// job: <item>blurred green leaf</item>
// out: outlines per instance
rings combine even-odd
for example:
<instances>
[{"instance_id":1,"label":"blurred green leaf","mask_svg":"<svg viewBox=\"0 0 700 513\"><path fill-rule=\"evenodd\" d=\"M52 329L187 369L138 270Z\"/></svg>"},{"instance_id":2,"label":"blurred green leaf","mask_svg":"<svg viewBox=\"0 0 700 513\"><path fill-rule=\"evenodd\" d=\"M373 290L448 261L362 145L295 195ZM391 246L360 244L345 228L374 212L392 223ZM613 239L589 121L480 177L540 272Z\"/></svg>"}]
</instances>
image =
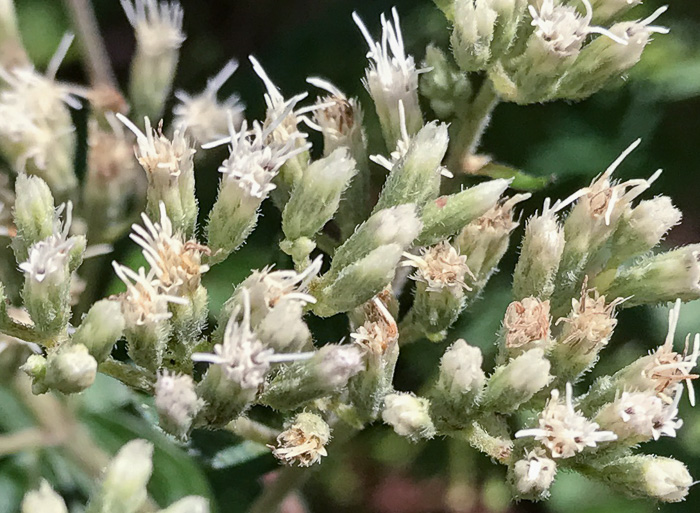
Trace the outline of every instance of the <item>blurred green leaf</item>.
<instances>
[{"instance_id":1,"label":"blurred green leaf","mask_svg":"<svg viewBox=\"0 0 700 513\"><path fill-rule=\"evenodd\" d=\"M521 191L537 191L544 188L553 181L554 176L535 177L517 169L504 165L496 163L489 163L478 171L475 175L488 177L494 179L502 178L503 179L512 179L513 181L510 186L513 189Z\"/></svg>"}]
</instances>

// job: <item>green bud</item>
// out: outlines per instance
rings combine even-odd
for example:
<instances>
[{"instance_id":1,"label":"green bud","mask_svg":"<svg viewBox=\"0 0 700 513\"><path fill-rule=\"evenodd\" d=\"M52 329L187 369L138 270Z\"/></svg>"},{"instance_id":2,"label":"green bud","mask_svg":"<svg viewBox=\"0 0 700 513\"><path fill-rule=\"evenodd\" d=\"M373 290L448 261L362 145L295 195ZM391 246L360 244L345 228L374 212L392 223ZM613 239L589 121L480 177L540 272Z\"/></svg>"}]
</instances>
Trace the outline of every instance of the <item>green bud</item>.
<instances>
[{"instance_id":1,"label":"green bud","mask_svg":"<svg viewBox=\"0 0 700 513\"><path fill-rule=\"evenodd\" d=\"M51 236L54 232L55 213L53 196L46 182L38 177L20 173L15 183L15 192L16 198L13 211L14 223L17 229L17 235L13 240L13 246L17 260L21 262L27 258L29 247L33 244L41 241Z\"/></svg>"},{"instance_id":2,"label":"green bud","mask_svg":"<svg viewBox=\"0 0 700 513\"><path fill-rule=\"evenodd\" d=\"M619 490L634 498L648 498L665 502L679 502L685 499L693 482L692 478L684 464L674 459L650 455L634 455L621 458L605 466L598 470L600 478L615 489Z\"/></svg>"},{"instance_id":3,"label":"green bud","mask_svg":"<svg viewBox=\"0 0 700 513\"><path fill-rule=\"evenodd\" d=\"M22 502L21 509L21 513L68 513L68 509L62 497L55 492L47 481L41 480L40 488L26 493Z\"/></svg>"},{"instance_id":4,"label":"green bud","mask_svg":"<svg viewBox=\"0 0 700 513\"><path fill-rule=\"evenodd\" d=\"M135 0L136 6L129 0L121 2L126 15L135 32L136 42L136 53L132 60L129 84L129 93L132 105L139 116L147 116L156 119L161 116L165 102L170 93L179 57L179 49L185 38L182 28L183 11L179 3L154 2L146 2Z\"/></svg>"},{"instance_id":5,"label":"green bud","mask_svg":"<svg viewBox=\"0 0 700 513\"><path fill-rule=\"evenodd\" d=\"M354 161L346 148L338 148L328 156L313 163L306 168L302 176L295 186L282 214L282 228L287 239L291 241L304 237L312 239L333 216L338 208L343 191L347 188L350 181L357 172Z\"/></svg>"},{"instance_id":6,"label":"green bud","mask_svg":"<svg viewBox=\"0 0 700 513\"><path fill-rule=\"evenodd\" d=\"M43 394L48 391L48 387L45 382L47 366L46 358L40 355L32 354L27 359L25 363L19 368L24 372L32 379L32 392L37 395Z\"/></svg>"},{"instance_id":7,"label":"green bud","mask_svg":"<svg viewBox=\"0 0 700 513\"><path fill-rule=\"evenodd\" d=\"M418 245L431 245L457 234L466 226L495 207L500 197L507 188L510 182L502 178L485 182L464 190L456 194L440 197L426 204L422 213L423 229L416 243Z\"/></svg>"},{"instance_id":8,"label":"green bud","mask_svg":"<svg viewBox=\"0 0 700 513\"><path fill-rule=\"evenodd\" d=\"M674 250L643 258L628 267L621 269L610 285L601 290L607 297L631 297L621 305L625 308L645 304L657 304L674 301L677 297L684 301L689 301L700 298L700 245L696 244L679 248Z\"/></svg>"},{"instance_id":9,"label":"green bud","mask_svg":"<svg viewBox=\"0 0 700 513\"><path fill-rule=\"evenodd\" d=\"M468 412L473 409L482 391L486 378L482 369L483 357L479 348L469 345L461 338L446 350L440 362L440 368L438 380L431 395L431 415L441 430L456 430L466 426L469 422Z\"/></svg>"},{"instance_id":10,"label":"green bud","mask_svg":"<svg viewBox=\"0 0 700 513\"><path fill-rule=\"evenodd\" d=\"M408 438L412 441L416 442L421 439L428 439L433 437L436 433L436 431L429 413L430 407L430 401L424 398L418 397L408 393L396 393L387 395L384 399L385 404L382 413L382 418L385 423L391 425L397 434Z\"/></svg>"},{"instance_id":11,"label":"green bud","mask_svg":"<svg viewBox=\"0 0 700 513\"><path fill-rule=\"evenodd\" d=\"M556 209L549 209L549 200L546 200L541 215L536 215L527 221L521 248L520 256L516 266L513 281L513 294L515 299L521 299L531 296L544 300L549 299L554 291L555 281L565 244L564 230L556 218Z\"/></svg>"},{"instance_id":12,"label":"green bud","mask_svg":"<svg viewBox=\"0 0 700 513\"><path fill-rule=\"evenodd\" d=\"M105 472L100 488L91 499L85 513L137 513L145 504L148 496L146 487L151 475L153 467L152 463L153 445L145 440L136 439L129 442L122 447L110 463Z\"/></svg>"},{"instance_id":13,"label":"green bud","mask_svg":"<svg viewBox=\"0 0 700 513\"><path fill-rule=\"evenodd\" d=\"M439 48L431 43L426 50L426 55L423 67L427 69L433 68L431 72L421 75L420 84L420 93L429 100L432 109L440 120L449 120L465 104L469 101L472 93L471 83L463 72L459 70L452 60Z\"/></svg>"},{"instance_id":14,"label":"green bud","mask_svg":"<svg viewBox=\"0 0 700 513\"><path fill-rule=\"evenodd\" d=\"M48 387L66 394L79 393L91 386L94 382L97 371L97 362L90 354L85 346L76 344L62 346L47 355L45 382Z\"/></svg>"},{"instance_id":15,"label":"green bud","mask_svg":"<svg viewBox=\"0 0 700 513\"><path fill-rule=\"evenodd\" d=\"M451 39L451 44L456 61L462 70L468 72L478 71L486 69L492 58L490 47L494 36L494 27L498 14L489 5L487 1L476 2L472 0L454 0L454 28Z\"/></svg>"},{"instance_id":16,"label":"green bud","mask_svg":"<svg viewBox=\"0 0 700 513\"><path fill-rule=\"evenodd\" d=\"M108 358L114 345L122 335L125 326L125 322L120 303L113 300L105 299L95 303L88 312L72 337L72 343L83 345L98 362L102 362Z\"/></svg>"},{"instance_id":17,"label":"green bud","mask_svg":"<svg viewBox=\"0 0 700 513\"><path fill-rule=\"evenodd\" d=\"M363 355L361 349L355 346L326 345L316 352L312 358L286 366L266 385L265 390L260 398L260 402L276 409L284 411L297 409L314 400L336 393L345 387L349 379L359 373L364 367Z\"/></svg>"},{"instance_id":18,"label":"green bud","mask_svg":"<svg viewBox=\"0 0 700 513\"><path fill-rule=\"evenodd\" d=\"M520 406L528 401L538 392L548 385L552 379L550 372L550 362L545 358L543 349L537 348L525 352L504 365L498 366L488 381L481 404L486 411L492 411L505 414L514 411Z\"/></svg>"},{"instance_id":19,"label":"green bud","mask_svg":"<svg viewBox=\"0 0 700 513\"><path fill-rule=\"evenodd\" d=\"M383 209L400 205L414 203L420 208L438 196L442 172L441 163L446 153L449 139L447 125L433 122L426 125L411 139L406 153L399 160L395 162L387 178L378 201L373 210L374 214Z\"/></svg>"}]
</instances>

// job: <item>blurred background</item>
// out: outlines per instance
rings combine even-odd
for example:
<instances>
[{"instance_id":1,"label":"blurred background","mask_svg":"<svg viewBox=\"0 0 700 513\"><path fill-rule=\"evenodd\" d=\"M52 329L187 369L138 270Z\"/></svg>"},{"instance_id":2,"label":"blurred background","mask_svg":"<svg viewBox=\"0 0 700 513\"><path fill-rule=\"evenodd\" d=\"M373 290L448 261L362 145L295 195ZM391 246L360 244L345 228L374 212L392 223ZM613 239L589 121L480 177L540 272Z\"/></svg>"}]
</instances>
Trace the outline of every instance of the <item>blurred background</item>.
<instances>
[{"instance_id":1,"label":"blurred background","mask_svg":"<svg viewBox=\"0 0 700 513\"><path fill-rule=\"evenodd\" d=\"M577 104L556 103L534 106L499 105L481 147L497 161L545 179L547 186L524 205L523 220L548 196L563 197L586 185L638 136L644 139L640 148L620 167L618 178L647 177L660 167L665 170L649 194L669 194L684 213L683 224L672 231L665 244L670 247L700 241L700 143L700 2L674 0L660 22L672 28L670 35L658 35L626 82ZM378 33L379 15L395 5L400 12L407 49L421 62L429 41L447 49L449 35L443 15L427 0L182 0L187 38L183 48L175 87L196 93L232 57L242 65L222 91L222 96L236 92L242 97L249 120L263 116L262 85L251 69L246 56L255 55L287 97L307 89L307 76L322 76L364 103L369 136L379 134L371 103L360 82L365 64L366 46L350 16L356 10L374 34ZM627 500L576 474L559 474L549 502L511 504L504 480L505 471L463 445L446 439L413 445L381 425L364 431L345 451L335 451L311 477L302 494L285 503L286 513L320 512L425 513L450 512L548 512L565 513L649 512L659 509L655 504ZM241 513L260 490L262 477L278 468L266 447L243 441L225 432L195 433L191 445L179 448L153 427L154 412L146 399L101 375L94 387L72 400L81 422L104 450L114 451L130 438L143 437L156 443L155 473L149 489L156 501L168 502L187 494L200 494L212 498L213 511ZM16 511L24 491L46 476L69 502L82 503L91 482L84 467L58 447L0 456L0 513ZM249 270L269 264L289 265L277 248L279 213L266 205L263 220L244 249L206 275L213 315ZM637 308L622 312L612 342L603 353L596 375L614 370L661 343L666 331L667 308ZM487 365L497 330L510 297L510 280L517 243L512 242L511 255L489 284L482 300L463 316L448 341L461 337L485 350ZM70 22L59 0L16 0L25 45L38 68L43 69ZM134 44L132 31L117 0L92 0L119 80L125 85ZM408 346L400 358L396 381L398 390L415 390L435 373L446 344L421 343ZM694 477L700 476L700 411L692 411L684 399L681 412L686 424L677 437L652 444L656 453L675 456L687 463ZM204 216L214 201L218 179L217 166L226 154L214 152L197 166L198 194ZM13 392L0 386L0 431L12 432L32 423L31 416ZM700 329L700 305L698 301L683 306L677 339ZM58 74L61 79L72 82L86 82L76 44ZM346 336L346 326L337 320L314 324L320 343ZM661 507L662 511L699 511L700 491L694 489L685 503ZM125 240L116 246L115 259L128 263L139 256ZM663 3L647 0L631 14L643 18ZM119 289L107 277L100 285L102 296ZM522 227L511 238L519 241Z\"/></svg>"}]
</instances>

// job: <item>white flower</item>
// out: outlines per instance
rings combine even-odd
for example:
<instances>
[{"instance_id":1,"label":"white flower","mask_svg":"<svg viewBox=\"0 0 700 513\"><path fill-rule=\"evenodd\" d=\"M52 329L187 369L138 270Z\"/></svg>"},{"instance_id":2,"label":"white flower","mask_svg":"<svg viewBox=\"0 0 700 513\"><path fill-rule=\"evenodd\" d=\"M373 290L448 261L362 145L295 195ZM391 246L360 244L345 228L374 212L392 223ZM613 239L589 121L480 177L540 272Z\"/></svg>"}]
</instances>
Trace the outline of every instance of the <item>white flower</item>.
<instances>
[{"instance_id":1,"label":"white flower","mask_svg":"<svg viewBox=\"0 0 700 513\"><path fill-rule=\"evenodd\" d=\"M312 122L307 118L302 119L307 125L323 134L324 138L324 154L328 155L336 148L340 146L352 147L355 142L352 136L358 131L357 141L363 142L362 127L363 114L357 99L349 98L341 91L328 81L315 77L307 78L308 83L326 91L330 94L317 100Z\"/></svg>"},{"instance_id":2,"label":"white flower","mask_svg":"<svg viewBox=\"0 0 700 513\"><path fill-rule=\"evenodd\" d=\"M182 31L183 11L179 3L175 1L171 2L151 0L133 0L121 0L122 7L130 23L134 29L139 49L149 56L158 56L162 54L179 48L186 38Z\"/></svg>"},{"instance_id":3,"label":"white flower","mask_svg":"<svg viewBox=\"0 0 700 513\"><path fill-rule=\"evenodd\" d=\"M445 241L437 245L421 251L421 257L408 253L403 253L406 258L402 265L417 268L417 272L412 275L412 279L425 283L427 286L426 291L439 292L447 289L456 295L461 294L464 289L471 290L465 283L464 279L467 274L474 278L466 263L467 256L461 255L449 242Z\"/></svg>"},{"instance_id":4,"label":"white flower","mask_svg":"<svg viewBox=\"0 0 700 513\"><path fill-rule=\"evenodd\" d=\"M164 203L160 201L160 223L153 223L145 213L141 215L145 228L135 224L131 226L134 232L129 237L143 248L143 254L158 278L158 285L165 293L177 296L194 293L201 282L201 275L209 269L208 265L201 265L201 255L208 253L208 248L199 244L195 241L185 241L182 234L174 233L171 221L168 217Z\"/></svg>"},{"instance_id":5,"label":"white flower","mask_svg":"<svg viewBox=\"0 0 700 513\"><path fill-rule=\"evenodd\" d=\"M528 494L532 492L538 493L542 493L549 489L554 480L557 470L557 466L554 460L547 458L543 450L537 449L526 452L525 458L517 461L513 468L515 480L515 487L520 494Z\"/></svg>"},{"instance_id":6,"label":"white flower","mask_svg":"<svg viewBox=\"0 0 700 513\"><path fill-rule=\"evenodd\" d=\"M535 35L542 39L553 52L566 56L575 55L580 49L585 39L589 34L596 33L604 35L608 37L619 44L626 45L627 41L604 28L590 25L593 13L589 0L582 0L587 13L582 17L576 8L570 5L555 4L555 0L543 0L539 11L532 5L527 6L533 19L531 23L535 28Z\"/></svg>"},{"instance_id":7,"label":"white flower","mask_svg":"<svg viewBox=\"0 0 700 513\"><path fill-rule=\"evenodd\" d=\"M666 27L656 25L652 25L662 14L668 10L668 6L662 6L655 11L647 18L633 22L624 22L619 24L619 27L624 29L621 35L632 45L639 45L643 46L648 43L650 35L656 33L663 34L667 34L671 31Z\"/></svg>"},{"instance_id":8,"label":"white flower","mask_svg":"<svg viewBox=\"0 0 700 513\"><path fill-rule=\"evenodd\" d=\"M186 434L196 414L205 403L196 394L194 382L190 376L164 370L158 374L155 389L155 405L159 415L167 426L175 431L173 434L181 435Z\"/></svg>"},{"instance_id":9,"label":"white flower","mask_svg":"<svg viewBox=\"0 0 700 513\"><path fill-rule=\"evenodd\" d=\"M550 452L553 458L570 458L581 452L587 447L596 447L597 443L613 441L617 439L617 435L610 431L600 431L598 424L589 420L574 408L571 383L566 384L566 402L561 402L558 389L553 390L550 399L539 417L539 428L525 429L516 432L515 438L532 437L541 442Z\"/></svg>"},{"instance_id":10,"label":"white flower","mask_svg":"<svg viewBox=\"0 0 700 513\"><path fill-rule=\"evenodd\" d=\"M194 170L193 157L196 152L191 144L183 129L176 129L171 140L162 133L162 121L157 130L153 129L149 117L144 117L145 129L145 134L133 123L128 118L117 112L116 117L136 136L137 142L136 155L139 162L146 172L150 182L160 187L166 187L181 177L189 179L193 176Z\"/></svg>"},{"instance_id":11,"label":"white flower","mask_svg":"<svg viewBox=\"0 0 700 513\"><path fill-rule=\"evenodd\" d=\"M398 435L407 437L414 441L421 438L431 438L435 433L435 429L429 414L429 403L427 399L415 396L408 393L393 393L385 396L384 401L384 408L382 412L382 418L385 423L391 425Z\"/></svg>"},{"instance_id":12,"label":"white flower","mask_svg":"<svg viewBox=\"0 0 700 513\"><path fill-rule=\"evenodd\" d=\"M125 266L112 262L113 267L118 277L125 283L127 290L122 299L122 309L127 325L132 327L137 326L153 325L170 318L172 314L168 309L168 303L187 304L187 299L162 293L158 281L155 276L155 270L151 269L147 275L143 266L136 272Z\"/></svg>"},{"instance_id":13,"label":"white flower","mask_svg":"<svg viewBox=\"0 0 700 513\"><path fill-rule=\"evenodd\" d=\"M69 236L72 219L72 203L70 202L60 205L55 212L53 234L45 239L31 245L28 251L28 257L26 261L19 264L19 269L29 276L34 282L43 283L48 277L48 282L55 284L61 284L69 277L68 270L68 265L70 257L70 251L75 243L75 239ZM59 217L65 210L65 218L62 224Z\"/></svg>"},{"instance_id":14,"label":"white flower","mask_svg":"<svg viewBox=\"0 0 700 513\"><path fill-rule=\"evenodd\" d=\"M226 137L228 130L228 116L230 115L235 127L240 127L243 117L244 108L238 96L234 94L222 101L218 100L217 95L220 89L236 70L238 66L237 60L230 60L217 75L207 81L207 87L200 93L192 96L181 90L174 92L180 103L173 108L174 124L182 129L186 127L193 136L200 144L209 141Z\"/></svg>"},{"instance_id":15,"label":"white flower","mask_svg":"<svg viewBox=\"0 0 700 513\"><path fill-rule=\"evenodd\" d=\"M462 394L474 390L480 390L485 382L485 375L482 369L483 358L480 348L468 345L465 340L459 339L451 346L446 350L440 361L440 367L441 377L446 378L446 383L450 388L448 392L452 395L457 394Z\"/></svg>"}]
</instances>

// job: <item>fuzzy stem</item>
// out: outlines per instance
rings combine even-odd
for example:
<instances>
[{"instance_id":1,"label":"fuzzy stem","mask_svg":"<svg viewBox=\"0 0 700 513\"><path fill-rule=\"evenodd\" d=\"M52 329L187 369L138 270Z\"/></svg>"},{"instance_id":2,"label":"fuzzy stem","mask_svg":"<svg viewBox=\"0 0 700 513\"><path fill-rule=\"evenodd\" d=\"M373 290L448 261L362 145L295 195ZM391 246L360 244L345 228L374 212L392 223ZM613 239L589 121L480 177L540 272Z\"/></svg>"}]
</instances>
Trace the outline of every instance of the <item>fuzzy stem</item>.
<instances>
[{"instance_id":1,"label":"fuzzy stem","mask_svg":"<svg viewBox=\"0 0 700 513\"><path fill-rule=\"evenodd\" d=\"M48 440L44 431L38 428L29 428L16 432L0 436L0 458L24 450L51 445Z\"/></svg>"},{"instance_id":2,"label":"fuzzy stem","mask_svg":"<svg viewBox=\"0 0 700 513\"><path fill-rule=\"evenodd\" d=\"M453 140L453 144L449 161L449 168L457 174L461 174L464 167L463 163L469 156L474 154L477 149L483 134L490 121L492 114L500 99L491 81L487 79L482 85L472 102L466 106L465 115L462 120L462 125Z\"/></svg>"},{"instance_id":3,"label":"fuzzy stem","mask_svg":"<svg viewBox=\"0 0 700 513\"><path fill-rule=\"evenodd\" d=\"M112 359L108 359L99 365L100 372L116 379L131 388L153 394L155 385L155 377L146 371L131 365Z\"/></svg>"}]
</instances>

